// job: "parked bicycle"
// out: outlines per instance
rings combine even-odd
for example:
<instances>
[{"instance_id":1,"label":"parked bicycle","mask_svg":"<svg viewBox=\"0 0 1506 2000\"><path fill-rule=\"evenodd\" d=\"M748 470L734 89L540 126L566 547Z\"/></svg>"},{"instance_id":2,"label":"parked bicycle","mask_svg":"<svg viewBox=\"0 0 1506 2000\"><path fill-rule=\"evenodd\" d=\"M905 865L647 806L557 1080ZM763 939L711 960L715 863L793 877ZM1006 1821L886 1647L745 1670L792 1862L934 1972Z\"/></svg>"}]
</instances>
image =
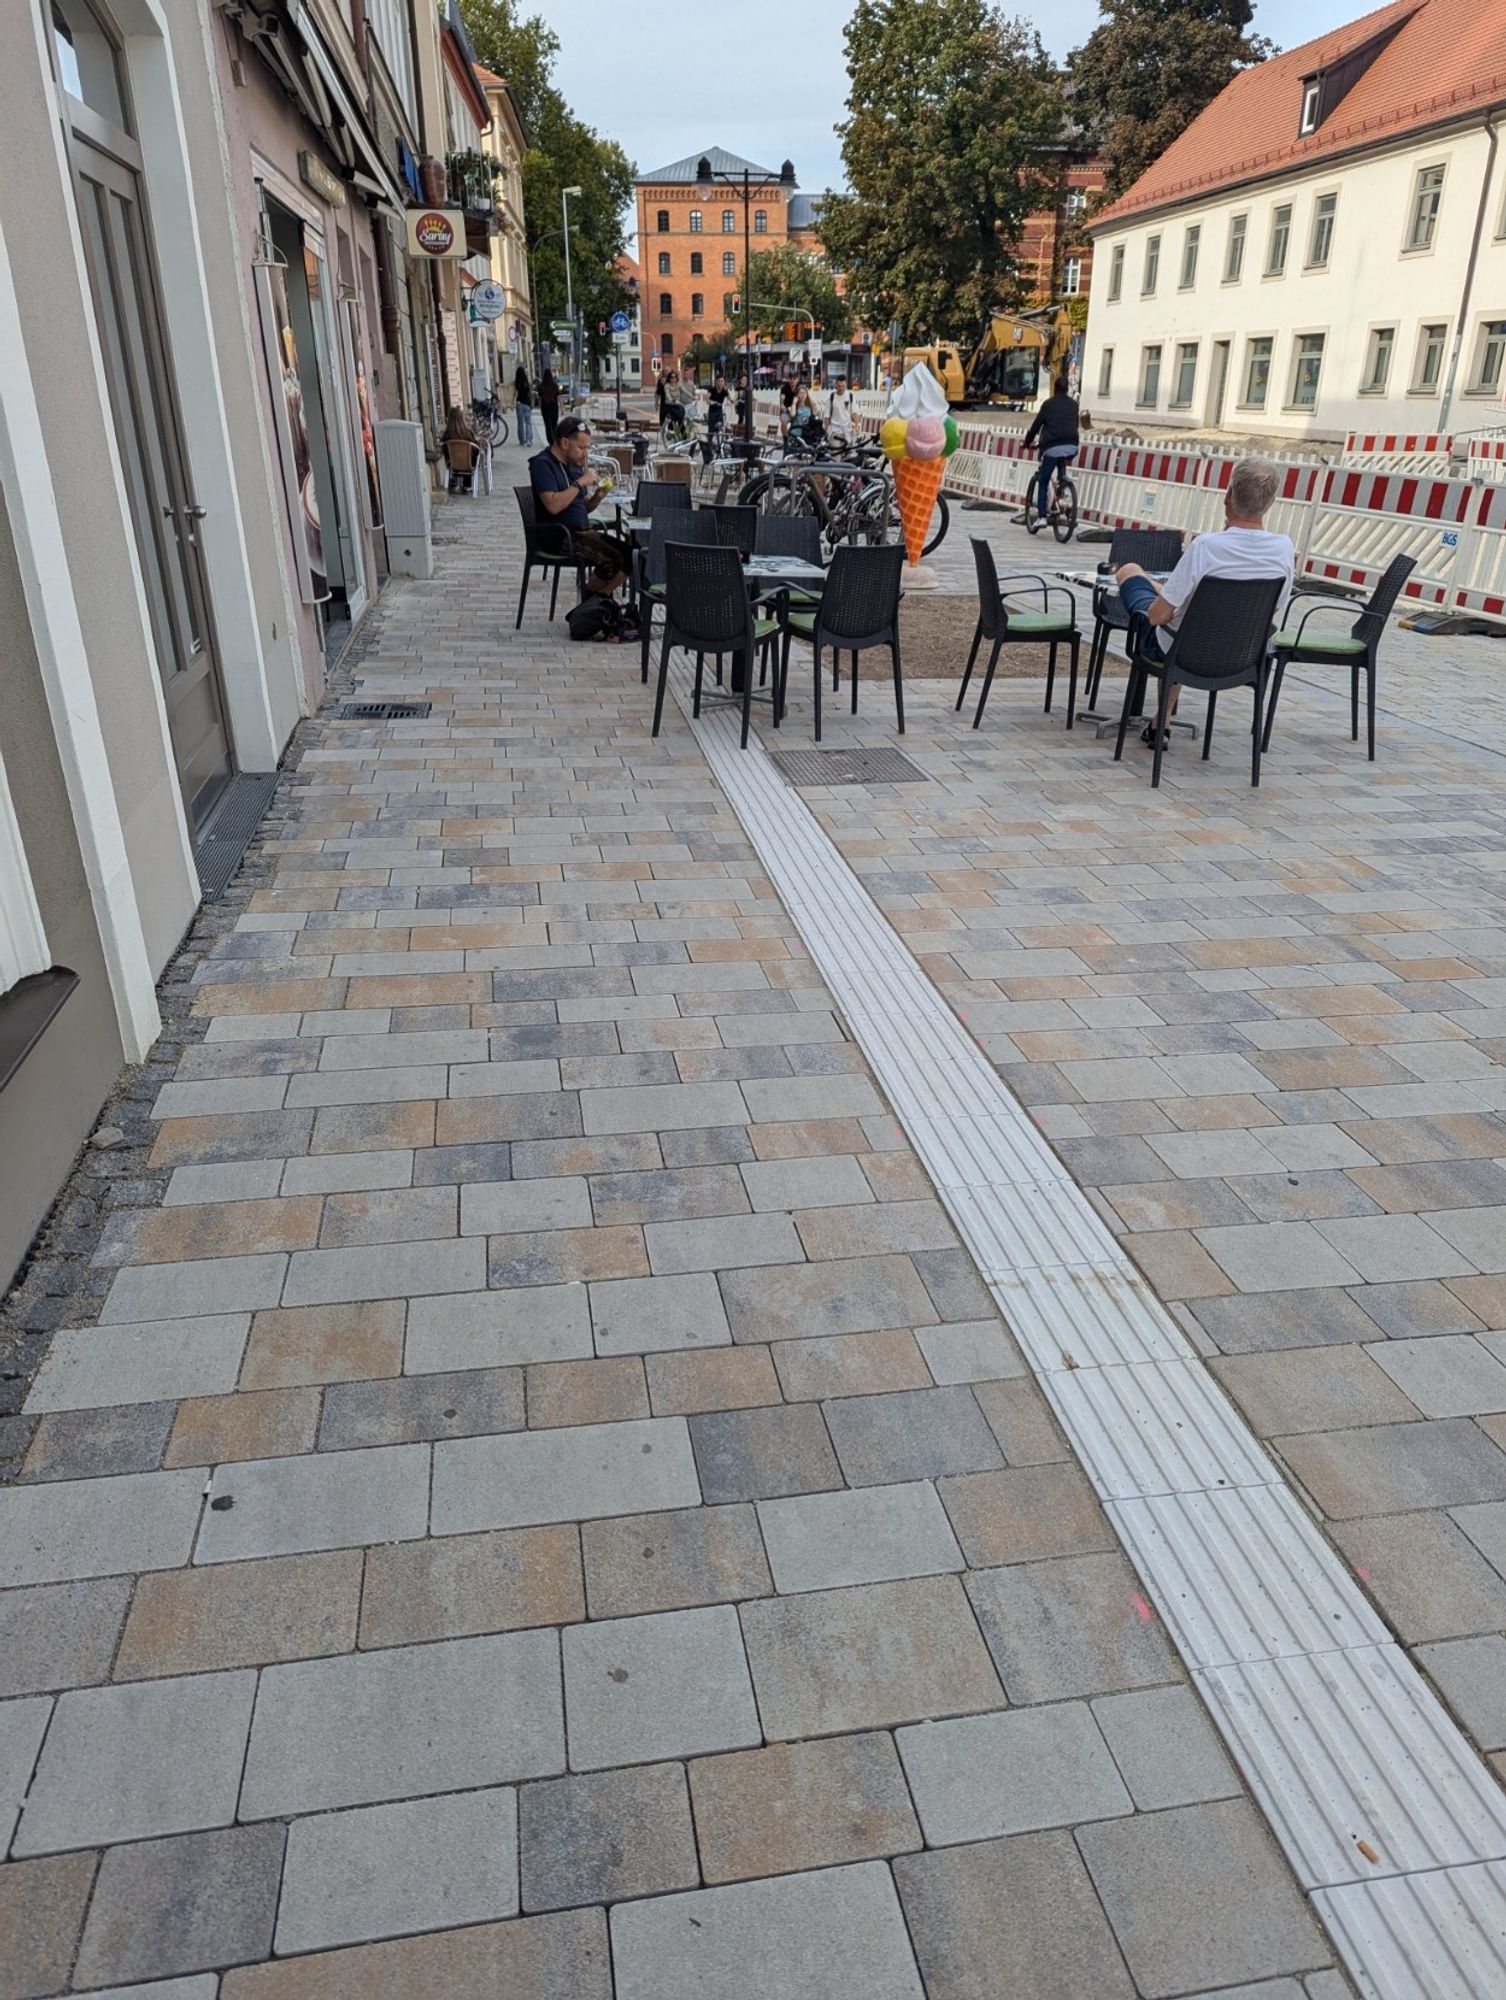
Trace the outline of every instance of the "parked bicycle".
<instances>
[{"instance_id":1,"label":"parked bicycle","mask_svg":"<svg viewBox=\"0 0 1506 2000\"><path fill-rule=\"evenodd\" d=\"M815 516L820 523L824 548L828 557L839 544L884 545L902 534L898 501L891 475L876 444L864 439L846 456L806 457L788 452L778 464L747 481L738 496L739 504L757 506L766 513ZM944 494L938 494L922 553L929 554L942 542L950 527L949 507Z\"/></svg>"},{"instance_id":2,"label":"parked bicycle","mask_svg":"<svg viewBox=\"0 0 1506 2000\"><path fill-rule=\"evenodd\" d=\"M1052 480L1052 488L1045 518L1036 512L1036 477L1032 475L1027 490L1023 519L1026 529L1032 536L1049 524L1058 542L1064 544L1071 540L1078 523L1078 502L1077 491L1068 471L1069 460L1057 458Z\"/></svg>"},{"instance_id":3,"label":"parked bicycle","mask_svg":"<svg viewBox=\"0 0 1506 2000\"><path fill-rule=\"evenodd\" d=\"M494 393L486 398L473 400L471 408L473 426L478 442L485 447L507 444L510 434L510 426L506 415Z\"/></svg>"}]
</instances>

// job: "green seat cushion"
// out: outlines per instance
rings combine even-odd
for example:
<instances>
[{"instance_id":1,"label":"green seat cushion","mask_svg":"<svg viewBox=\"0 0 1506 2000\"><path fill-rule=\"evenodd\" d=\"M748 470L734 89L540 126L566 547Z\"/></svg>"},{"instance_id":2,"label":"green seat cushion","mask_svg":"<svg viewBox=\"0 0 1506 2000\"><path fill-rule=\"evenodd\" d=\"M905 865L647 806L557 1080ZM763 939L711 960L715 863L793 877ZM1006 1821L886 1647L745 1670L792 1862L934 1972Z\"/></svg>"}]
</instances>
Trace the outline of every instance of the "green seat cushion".
<instances>
[{"instance_id":1,"label":"green seat cushion","mask_svg":"<svg viewBox=\"0 0 1506 2000\"><path fill-rule=\"evenodd\" d=\"M813 610L806 611L792 611L787 619L791 629L808 635L813 634L817 624L817 613Z\"/></svg>"},{"instance_id":2,"label":"green seat cushion","mask_svg":"<svg viewBox=\"0 0 1506 2000\"><path fill-rule=\"evenodd\" d=\"M772 619L757 619L754 623L754 634L755 640L760 641L777 635L781 632L782 628L778 620Z\"/></svg>"},{"instance_id":3,"label":"green seat cushion","mask_svg":"<svg viewBox=\"0 0 1506 2000\"><path fill-rule=\"evenodd\" d=\"M1362 656L1368 651L1364 640L1344 635L1323 636L1317 633L1304 634L1299 640L1296 629L1277 632L1271 642L1272 650L1296 654L1321 653L1346 656Z\"/></svg>"},{"instance_id":4,"label":"green seat cushion","mask_svg":"<svg viewBox=\"0 0 1506 2000\"><path fill-rule=\"evenodd\" d=\"M1075 619L1063 615L1046 612L1017 612L1005 606L1006 623L1009 633L1047 637L1070 636L1075 629Z\"/></svg>"}]
</instances>

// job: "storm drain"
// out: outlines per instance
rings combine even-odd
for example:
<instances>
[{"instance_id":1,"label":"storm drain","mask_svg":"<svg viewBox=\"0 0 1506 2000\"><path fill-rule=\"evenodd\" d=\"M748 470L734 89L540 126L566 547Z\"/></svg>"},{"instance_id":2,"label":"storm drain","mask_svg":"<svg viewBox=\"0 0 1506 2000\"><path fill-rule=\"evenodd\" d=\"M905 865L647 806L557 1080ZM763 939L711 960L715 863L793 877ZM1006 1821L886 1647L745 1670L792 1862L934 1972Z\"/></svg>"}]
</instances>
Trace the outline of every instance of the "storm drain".
<instances>
[{"instance_id":1,"label":"storm drain","mask_svg":"<svg viewBox=\"0 0 1506 2000\"><path fill-rule=\"evenodd\" d=\"M431 703L424 701L394 701L390 702L355 702L343 704L337 712L337 719L359 721L382 721L427 718L431 712Z\"/></svg>"},{"instance_id":2,"label":"storm drain","mask_svg":"<svg viewBox=\"0 0 1506 2000\"><path fill-rule=\"evenodd\" d=\"M195 860L204 901L216 900L229 884L271 800L277 781L277 772L261 774L240 774L230 781L196 845Z\"/></svg>"},{"instance_id":3,"label":"storm drain","mask_svg":"<svg viewBox=\"0 0 1506 2000\"><path fill-rule=\"evenodd\" d=\"M796 787L817 786L878 785L927 782L927 774L904 755L894 749L833 749L827 750L813 749L773 753L770 760L789 784Z\"/></svg>"}]
</instances>

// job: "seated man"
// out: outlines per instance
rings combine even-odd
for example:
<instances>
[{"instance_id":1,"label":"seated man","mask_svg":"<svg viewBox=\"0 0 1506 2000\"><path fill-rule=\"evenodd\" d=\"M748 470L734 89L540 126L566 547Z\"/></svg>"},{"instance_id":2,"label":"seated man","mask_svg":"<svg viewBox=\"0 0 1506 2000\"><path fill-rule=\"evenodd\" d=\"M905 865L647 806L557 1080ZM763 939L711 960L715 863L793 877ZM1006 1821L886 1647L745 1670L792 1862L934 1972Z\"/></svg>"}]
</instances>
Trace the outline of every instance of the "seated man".
<instances>
[{"instance_id":1,"label":"seated man","mask_svg":"<svg viewBox=\"0 0 1506 2000\"><path fill-rule=\"evenodd\" d=\"M1240 580L1282 578L1284 586L1274 617L1278 628L1294 581L1295 548L1289 536L1265 531L1264 518L1279 489L1280 473L1277 467L1255 458L1235 464L1224 498L1225 528L1198 535L1186 547L1179 563L1163 583L1157 583L1136 563L1123 564L1116 573L1122 607L1132 616L1141 614L1150 628L1141 641L1141 650L1153 657L1164 657L1166 647L1160 632L1174 633L1200 579L1206 575ZM1154 723L1142 733L1147 743L1153 739Z\"/></svg>"},{"instance_id":2,"label":"seated man","mask_svg":"<svg viewBox=\"0 0 1506 2000\"><path fill-rule=\"evenodd\" d=\"M631 554L621 540L591 528L588 517L602 499L597 477L588 467L591 431L583 419L567 417L558 423L553 443L529 460L531 485L540 514L540 545L546 550L564 548L562 536L549 534L551 525L568 530L576 557L588 567L587 591L611 595L627 579Z\"/></svg>"}]
</instances>

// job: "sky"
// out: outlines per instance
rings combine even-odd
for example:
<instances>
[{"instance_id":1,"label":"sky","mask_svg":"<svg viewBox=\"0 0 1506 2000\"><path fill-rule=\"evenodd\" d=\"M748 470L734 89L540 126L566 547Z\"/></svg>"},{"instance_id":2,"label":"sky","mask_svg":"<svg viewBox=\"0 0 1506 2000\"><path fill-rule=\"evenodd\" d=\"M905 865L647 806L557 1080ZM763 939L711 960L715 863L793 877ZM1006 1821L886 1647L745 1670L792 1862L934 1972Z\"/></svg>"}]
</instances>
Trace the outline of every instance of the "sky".
<instances>
[{"instance_id":1,"label":"sky","mask_svg":"<svg viewBox=\"0 0 1506 2000\"><path fill-rule=\"evenodd\" d=\"M840 147L832 127L844 114L846 77L843 47L849 0L721 0L707 12L645 7L637 0L533 0L561 40L555 79L577 115L620 144L643 172L717 144L774 169L789 157L807 193L843 183ZM1296 46L1366 12L1379 0L1255 0L1255 28L1283 48ZM1084 40L1100 16L1094 0L1007 0L1006 7L1034 22L1050 54L1059 59Z\"/></svg>"}]
</instances>

